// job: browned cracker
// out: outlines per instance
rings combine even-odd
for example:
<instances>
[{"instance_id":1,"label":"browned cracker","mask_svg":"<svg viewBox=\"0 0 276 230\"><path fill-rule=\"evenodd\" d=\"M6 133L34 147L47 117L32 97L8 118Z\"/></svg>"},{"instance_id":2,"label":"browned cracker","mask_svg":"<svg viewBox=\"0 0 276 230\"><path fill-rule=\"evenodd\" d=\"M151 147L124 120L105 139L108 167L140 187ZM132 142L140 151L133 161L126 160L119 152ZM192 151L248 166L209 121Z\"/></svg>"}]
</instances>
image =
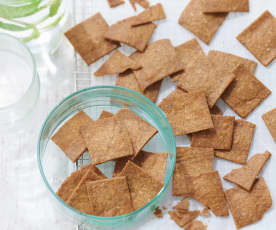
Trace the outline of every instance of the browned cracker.
<instances>
[{"instance_id":1,"label":"browned cracker","mask_svg":"<svg viewBox=\"0 0 276 230\"><path fill-rule=\"evenodd\" d=\"M116 24L111 25L105 35L105 39L106 38L110 40L123 43L136 49L140 51L144 51L153 33L156 28L156 25L152 23L147 23L147 24L135 27L132 27L133 22L137 19L134 17L130 17L116 23Z\"/></svg>"},{"instance_id":2,"label":"browned cracker","mask_svg":"<svg viewBox=\"0 0 276 230\"><path fill-rule=\"evenodd\" d=\"M108 3L111 8L114 8L125 3L125 1L123 0L108 0Z\"/></svg>"},{"instance_id":3,"label":"browned cracker","mask_svg":"<svg viewBox=\"0 0 276 230\"><path fill-rule=\"evenodd\" d=\"M71 43L75 49L89 66L91 64L120 46L116 43L108 41L104 38L106 32L108 31L109 27L105 20L100 13L98 13L79 24L75 26L65 33L65 35Z\"/></svg>"},{"instance_id":4,"label":"browned cracker","mask_svg":"<svg viewBox=\"0 0 276 230\"><path fill-rule=\"evenodd\" d=\"M238 36L237 39L256 57L264 66L268 66L276 57L276 19L269 11L265 11L262 15Z\"/></svg>"},{"instance_id":5,"label":"browned cracker","mask_svg":"<svg viewBox=\"0 0 276 230\"><path fill-rule=\"evenodd\" d=\"M200 216L206 217L210 217L211 215L208 208L204 208L200 213Z\"/></svg>"},{"instance_id":6,"label":"browned cracker","mask_svg":"<svg viewBox=\"0 0 276 230\"><path fill-rule=\"evenodd\" d=\"M133 157L134 159L141 150L156 133L158 132L157 129L141 118L133 112L126 108L122 108L124 109L119 110L115 115L116 120L122 123L123 126L125 126L128 132L128 135L131 140L133 148Z\"/></svg>"},{"instance_id":7,"label":"browned cracker","mask_svg":"<svg viewBox=\"0 0 276 230\"><path fill-rule=\"evenodd\" d=\"M192 222L186 226L185 225L185 230L207 230L207 225L205 225L200 221L196 220Z\"/></svg>"},{"instance_id":8,"label":"browned cracker","mask_svg":"<svg viewBox=\"0 0 276 230\"><path fill-rule=\"evenodd\" d=\"M254 73L257 67L257 62L244 58L228 53L214 50L210 50L208 54L209 60L211 60L216 66L217 67L223 69L223 71L232 73L239 65L243 65L244 67L245 68L252 73Z\"/></svg>"},{"instance_id":9,"label":"browned cracker","mask_svg":"<svg viewBox=\"0 0 276 230\"><path fill-rule=\"evenodd\" d=\"M197 90L204 90L206 94L208 102L210 108L212 108L223 93L233 80L234 80L235 76L233 73L226 72L219 68L213 63L209 57L198 57L197 60L188 66L180 79L177 86L189 92Z\"/></svg>"},{"instance_id":10,"label":"browned cracker","mask_svg":"<svg viewBox=\"0 0 276 230\"><path fill-rule=\"evenodd\" d=\"M235 169L233 170L229 173L224 176L224 179L237 185L248 191L250 191L256 179L260 173L267 161L270 159L271 155L272 154L267 151L263 154L257 154L252 157L248 160L247 164L241 168Z\"/></svg>"},{"instance_id":11,"label":"browned cracker","mask_svg":"<svg viewBox=\"0 0 276 230\"><path fill-rule=\"evenodd\" d=\"M98 164L123 157L129 156L133 155L133 149L130 137L126 128L119 122L113 117L98 120L91 124L87 126L81 128L81 133L90 154L91 158L93 164Z\"/></svg>"},{"instance_id":12,"label":"browned cracker","mask_svg":"<svg viewBox=\"0 0 276 230\"><path fill-rule=\"evenodd\" d=\"M176 47L176 52L180 60L180 63L184 70L184 72L187 67L187 66L193 63L200 57L204 57L205 55L200 45L195 38L191 40L186 42ZM170 76L173 82L177 81L181 78L183 73L176 73Z\"/></svg>"},{"instance_id":13,"label":"browned cracker","mask_svg":"<svg viewBox=\"0 0 276 230\"><path fill-rule=\"evenodd\" d=\"M136 3L137 3L142 7L145 9L149 8L150 6L150 4L148 0L129 0L131 5L136 12Z\"/></svg>"},{"instance_id":14,"label":"browned cracker","mask_svg":"<svg viewBox=\"0 0 276 230\"><path fill-rule=\"evenodd\" d=\"M271 94L270 90L250 72L241 65L234 71L235 79L226 90L222 96L222 98L240 117L245 118Z\"/></svg>"},{"instance_id":15,"label":"browned cracker","mask_svg":"<svg viewBox=\"0 0 276 230\"><path fill-rule=\"evenodd\" d=\"M113 113L103 110L99 118L99 119L103 119L111 117L114 115Z\"/></svg>"},{"instance_id":16,"label":"browned cracker","mask_svg":"<svg viewBox=\"0 0 276 230\"><path fill-rule=\"evenodd\" d=\"M142 207L152 200L160 191L161 190L163 185L144 170L129 160L125 167L119 175L120 176L126 176L132 200L134 209L136 210Z\"/></svg>"},{"instance_id":17,"label":"browned cracker","mask_svg":"<svg viewBox=\"0 0 276 230\"><path fill-rule=\"evenodd\" d=\"M154 212L154 215L158 218L163 218L163 214L162 210L158 207L157 207Z\"/></svg>"},{"instance_id":18,"label":"browned cracker","mask_svg":"<svg viewBox=\"0 0 276 230\"><path fill-rule=\"evenodd\" d=\"M177 203L173 208L174 210L184 212L188 211L190 206L190 201L187 199L183 199L183 200Z\"/></svg>"},{"instance_id":19,"label":"browned cracker","mask_svg":"<svg viewBox=\"0 0 276 230\"><path fill-rule=\"evenodd\" d=\"M155 103L159 94L160 89L161 87L162 81L159 81L155 83L150 86L143 92L143 91L140 87L133 71L126 71L126 72L119 75L116 80L116 85L119 86L123 87L136 91L145 96Z\"/></svg>"},{"instance_id":20,"label":"browned cracker","mask_svg":"<svg viewBox=\"0 0 276 230\"><path fill-rule=\"evenodd\" d=\"M256 126L255 124L242 120L235 120L234 125L233 140L232 147L230 151L216 150L215 152L215 156L230 161L241 164L245 164L247 160L249 152L253 138Z\"/></svg>"},{"instance_id":21,"label":"browned cracker","mask_svg":"<svg viewBox=\"0 0 276 230\"><path fill-rule=\"evenodd\" d=\"M188 5L184 10L181 15L179 19L179 24L191 32L201 40L207 44L209 44L211 41L216 32L219 28L226 18L227 14L226 13L210 14L204 14L203 11L203 7L202 0L191 0Z\"/></svg>"},{"instance_id":22,"label":"browned cracker","mask_svg":"<svg viewBox=\"0 0 276 230\"><path fill-rule=\"evenodd\" d=\"M203 0L202 6L203 12L208 13L218 13L237 12L249 12L249 0Z\"/></svg>"},{"instance_id":23,"label":"browned cracker","mask_svg":"<svg viewBox=\"0 0 276 230\"><path fill-rule=\"evenodd\" d=\"M210 108L210 113L214 115L223 115L223 113L221 109L215 104L212 108L211 110Z\"/></svg>"},{"instance_id":24,"label":"browned cracker","mask_svg":"<svg viewBox=\"0 0 276 230\"><path fill-rule=\"evenodd\" d=\"M225 191L225 194L236 225L238 229L247 226L256 222L262 219L265 212L271 208L272 204L272 199L268 188L263 178L259 178L249 193L240 187L236 187Z\"/></svg>"},{"instance_id":25,"label":"browned cracker","mask_svg":"<svg viewBox=\"0 0 276 230\"><path fill-rule=\"evenodd\" d=\"M86 183L92 181L104 179L107 177L103 176L99 176L93 169L94 168L90 168L78 183L77 185L76 183L76 187L67 201L68 204L72 207L78 210L87 214L93 214L93 208L90 204L86 187Z\"/></svg>"},{"instance_id":26,"label":"browned cracker","mask_svg":"<svg viewBox=\"0 0 276 230\"><path fill-rule=\"evenodd\" d=\"M180 61L174 48L169 39L162 39L151 43L143 53L135 53L135 55L132 55L132 58L142 65L142 69L134 71L136 78L140 87L143 91L148 87L153 84L163 79L171 74L178 72L184 68L180 65Z\"/></svg>"},{"instance_id":27,"label":"browned cracker","mask_svg":"<svg viewBox=\"0 0 276 230\"><path fill-rule=\"evenodd\" d=\"M169 122L171 125L175 135L178 136L212 128L214 127L213 124L208 106L206 97L204 92L200 92L186 93L180 89L176 89L158 105L165 113Z\"/></svg>"},{"instance_id":28,"label":"browned cracker","mask_svg":"<svg viewBox=\"0 0 276 230\"><path fill-rule=\"evenodd\" d=\"M166 18L166 15L164 11L163 7L161 3L159 3L157 4L152 6L146 10L136 16L136 20L133 22L132 26L137 26L151 22L155 21L156 20L161 20Z\"/></svg>"},{"instance_id":29,"label":"browned cracker","mask_svg":"<svg viewBox=\"0 0 276 230\"><path fill-rule=\"evenodd\" d=\"M273 138L276 144L276 108L264 114L262 117Z\"/></svg>"},{"instance_id":30,"label":"browned cracker","mask_svg":"<svg viewBox=\"0 0 276 230\"><path fill-rule=\"evenodd\" d=\"M180 215L182 216L178 216L177 212L173 211L169 211L170 218L180 227L185 227L186 230L186 225L187 225L197 218L198 217L200 212L197 210L193 211L188 211L182 214Z\"/></svg>"},{"instance_id":31,"label":"browned cracker","mask_svg":"<svg viewBox=\"0 0 276 230\"><path fill-rule=\"evenodd\" d=\"M91 123L93 123L93 121L85 112L81 111L75 115L62 126L54 135L51 139L74 163L86 150L86 145L82 138L80 134L80 130L81 126L85 126Z\"/></svg>"},{"instance_id":32,"label":"browned cracker","mask_svg":"<svg viewBox=\"0 0 276 230\"><path fill-rule=\"evenodd\" d=\"M230 116L212 115L212 117L214 125L214 129L211 129L195 133L192 134L192 138L191 145L193 147L205 147L217 149L230 150L232 145L233 136L234 124L235 117Z\"/></svg>"},{"instance_id":33,"label":"browned cracker","mask_svg":"<svg viewBox=\"0 0 276 230\"><path fill-rule=\"evenodd\" d=\"M127 214L133 211L133 207L129 190L127 182L126 177L117 177L115 178L107 179L103 180L99 180L91 182L86 182L87 191L89 195L90 204L93 208L93 215L105 217L109 217L118 216L122 215Z\"/></svg>"},{"instance_id":34,"label":"browned cracker","mask_svg":"<svg viewBox=\"0 0 276 230\"><path fill-rule=\"evenodd\" d=\"M193 198L208 208L217 216L228 216L228 210L223 190L221 180L217 171L212 171L214 172L208 172L199 176L195 177L192 178L193 186Z\"/></svg>"}]
</instances>

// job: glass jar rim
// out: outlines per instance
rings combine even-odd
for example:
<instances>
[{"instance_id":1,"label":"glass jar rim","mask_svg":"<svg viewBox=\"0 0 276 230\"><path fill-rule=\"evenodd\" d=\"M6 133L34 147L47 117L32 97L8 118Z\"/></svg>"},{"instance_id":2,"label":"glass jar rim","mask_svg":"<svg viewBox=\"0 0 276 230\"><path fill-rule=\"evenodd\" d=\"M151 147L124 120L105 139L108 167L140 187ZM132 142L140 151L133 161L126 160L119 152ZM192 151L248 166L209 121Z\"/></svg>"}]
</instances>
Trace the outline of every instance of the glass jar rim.
<instances>
[{"instance_id":1,"label":"glass jar rim","mask_svg":"<svg viewBox=\"0 0 276 230\"><path fill-rule=\"evenodd\" d=\"M83 217L92 218L97 221L114 221L123 219L131 217L137 215L145 209L149 207L165 192L171 181L173 174L175 166L176 158L176 144L173 132L171 126L168 121L163 111L159 107L146 97L139 93L135 91L125 88L117 86L94 86L75 92L68 96L64 99L57 105L54 108L49 114L44 122L40 131L37 147L37 158L39 170L43 180L47 188L52 194L58 202L59 202L64 206L75 213ZM165 120L166 125L169 129L169 133L172 137L170 141L173 143L170 143L174 146L173 155L173 166L169 174L169 178L163 186L159 193L155 196L152 200L142 207L130 213L124 215L111 217L103 217L90 215L79 211L79 210L73 208L61 199L52 188L49 183L44 173L43 167L41 162L40 151L41 153L40 142L43 138L43 134L47 127L47 124L50 118L54 115L58 108L73 97L86 92L93 90L97 90L99 89L118 89L127 93L130 93L136 96L141 98L151 105L156 111L160 113L161 117Z\"/></svg>"}]
</instances>

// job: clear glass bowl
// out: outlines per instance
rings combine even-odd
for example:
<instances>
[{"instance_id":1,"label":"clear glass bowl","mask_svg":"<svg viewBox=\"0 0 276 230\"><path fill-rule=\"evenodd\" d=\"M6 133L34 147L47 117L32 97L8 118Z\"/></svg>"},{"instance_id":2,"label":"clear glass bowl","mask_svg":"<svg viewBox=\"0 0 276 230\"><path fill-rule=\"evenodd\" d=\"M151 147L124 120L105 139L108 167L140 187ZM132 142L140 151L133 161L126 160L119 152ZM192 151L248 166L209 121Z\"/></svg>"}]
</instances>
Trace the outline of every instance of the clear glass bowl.
<instances>
[{"instance_id":1,"label":"clear glass bowl","mask_svg":"<svg viewBox=\"0 0 276 230\"><path fill-rule=\"evenodd\" d=\"M164 114L158 107L145 97L138 93L124 88L109 86L98 86L89 88L76 92L65 99L58 105L54 109L49 115L43 125L38 142L38 162L40 173L53 201L53 203L62 214L69 218L73 222L82 226L86 229L124 229L137 224L141 224L147 217L151 216L156 207L160 205L165 195L167 194L169 185L171 181L175 165L176 155L176 148L175 139L171 128ZM74 165L51 140L52 135L56 132L63 123L81 110L83 110L94 119L97 119L103 110L114 113L123 107L127 107L155 127L160 132L143 148L147 151L158 152L169 152L163 188L153 200L140 209L126 215L115 217L101 217L93 216L82 213L71 207L60 199L55 193L65 178L82 165L89 164L89 157L87 153ZM107 176L111 176L113 171L114 162L108 162L98 166Z\"/></svg>"}]
</instances>

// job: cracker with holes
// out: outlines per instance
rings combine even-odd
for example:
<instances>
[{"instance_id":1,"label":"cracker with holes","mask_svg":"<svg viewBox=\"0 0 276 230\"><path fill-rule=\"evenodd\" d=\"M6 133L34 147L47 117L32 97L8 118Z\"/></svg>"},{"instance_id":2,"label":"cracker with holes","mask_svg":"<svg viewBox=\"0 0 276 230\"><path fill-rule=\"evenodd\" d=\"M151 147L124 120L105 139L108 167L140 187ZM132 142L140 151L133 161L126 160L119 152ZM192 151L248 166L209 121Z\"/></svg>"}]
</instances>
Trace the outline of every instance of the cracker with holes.
<instances>
[{"instance_id":1,"label":"cracker with holes","mask_svg":"<svg viewBox=\"0 0 276 230\"><path fill-rule=\"evenodd\" d=\"M234 123L235 117L230 116L212 115L212 117L214 125L214 129L210 129L208 130L195 133L193 133L192 137L191 146L194 147L212 148L217 149L221 149L230 150L232 146Z\"/></svg>"},{"instance_id":2,"label":"cracker with holes","mask_svg":"<svg viewBox=\"0 0 276 230\"><path fill-rule=\"evenodd\" d=\"M203 0L202 3L203 4L202 8L204 13L218 13L237 12L249 12L249 0Z\"/></svg>"},{"instance_id":3,"label":"cracker with holes","mask_svg":"<svg viewBox=\"0 0 276 230\"><path fill-rule=\"evenodd\" d=\"M241 44L245 46L264 66L268 66L276 57L276 19L269 11L265 11L263 14L237 37Z\"/></svg>"},{"instance_id":4,"label":"cracker with holes","mask_svg":"<svg viewBox=\"0 0 276 230\"><path fill-rule=\"evenodd\" d=\"M222 96L222 98L240 117L245 118L255 110L272 92L247 69L241 65L234 71L235 77L234 81L230 85L226 90Z\"/></svg>"},{"instance_id":5,"label":"cracker with holes","mask_svg":"<svg viewBox=\"0 0 276 230\"><path fill-rule=\"evenodd\" d=\"M228 150L222 151L224 150L216 150L215 153L216 157L217 157L230 161L241 164L246 164L253 137L255 131L256 125L250 122L242 120L235 120L234 124L233 139L232 147L230 151Z\"/></svg>"},{"instance_id":6,"label":"cracker with holes","mask_svg":"<svg viewBox=\"0 0 276 230\"><path fill-rule=\"evenodd\" d=\"M237 185L248 191L250 191L252 187L258 176L268 160L270 159L271 155L268 151L263 154L257 154L252 157L248 160L247 164L241 168L235 169L233 170L229 173L224 176L224 179Z\"/></svg>"},{"instance_id":7,"label":"cracker with holes","mask_svg":"<svg viewBox=\"0 0 276 230\"><path fill-rule=\"evenodd\" d=\"M125 1L123 0L108 0L108 3L111 8L114 8L125 3Z\"/></svg>"},{"instance_id":8,"label":"cracker with holes","mask_svg":"<svg viewBox=\"0 0 276 230\"><path fill-rule=\"evenodd\" d=\"M165 113L170 124L171 124L174 134L174 135L178 136L191 133L197 132L202 130L206 130L214 127L208 106L206 97L204 92L198 92L186 93L180 89L176 89L158 105Z\"/></svg>"},{"instance_id":9,"label":"cracker with holes","mask_svg":"<svg viewBox=\"0 0 276 230\"><path fill-rule=\"evenodd\" d=\"M133 155L133 149L131 139L128 132L127 128L119 122L113 117L98 120L91 124L87 126L81 128L81 133L90 154L91 158L93 164L98 164L117 159L122 157L131 156Z\"/></svg>"},{"instance_id":10,"label":"cracker with holes","mask_svg":"<svg viewBox=\"0 0 276 230\"><path fill-rule=\"evenodd\" d=\"M133 207L129 190L127 182L125 177L117 177L115 178L107 179L94 181L90 182L86 182L87 191L90 202L88 202L93 209L93 215L98 216L107 217L120 216L129 213L133 211Z\"/></svg>"},{"instance_id":11,"label":"cracker with holes","mask_svg":"<svg viewBox=\"0 0 276 230\"><path fill-rule=\"evenodd\" d=\"M85 112L81 111L75 115L62 126L54 135L51 139L67 156L72 162L76 162L79 157L86 151L86 145L82 138L80 133L80 129L81 127L94 122Z\"/></svg>"},{"instance_id":12,"label":"cracker with holes","mask_svg":"<svg viewBox=\"0 0 276 230\"><path fill-rule=\"evenodd\" d=\"M276 109L274 109L264 114L262 117L266 125L269 130L270 133L273 138L275 143L276 143Z\"/></svg>"},{"instance_id":13,"label":"cracker with holes","mask_svg":"<svg viewBox=\"0 0 276 230\"><path fill-rule=\"evenodd\" d=\"M109 29L109 25L107 24L105 20L100 13L98 13L79 24L75 26L65 33L65 35L69 41L70 41L77 53L79 53L86 63L89 65L95 62L115 49L119 47L118 43L111 42L105 39L104 37L106 33Z\"/></svg>"}]
</instances>

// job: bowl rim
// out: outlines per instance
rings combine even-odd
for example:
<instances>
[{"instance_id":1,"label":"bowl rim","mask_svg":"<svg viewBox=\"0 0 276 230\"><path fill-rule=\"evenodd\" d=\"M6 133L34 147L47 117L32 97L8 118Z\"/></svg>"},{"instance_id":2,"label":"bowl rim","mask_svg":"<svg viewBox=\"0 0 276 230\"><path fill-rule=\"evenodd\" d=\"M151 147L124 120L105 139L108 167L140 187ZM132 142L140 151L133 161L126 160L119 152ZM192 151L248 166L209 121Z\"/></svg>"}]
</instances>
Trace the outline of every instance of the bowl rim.
<instances>
[{"instance_id":1,"label":"bowl rim","mask_svg":"<svg viewBox=\"0 0 276 230\"><path fill-rule=\"evenodd\" d=\"M86 88L75 92L66 97L52 109L43 123L42 127L40 131L37 146L37 161L41 177L48 190L54 196L57 201L70 210L74 213L76 213L84 218L93 219L96 221L114 221L123 219L131 217L136 215L152 205L167 189L171 181L175 167L176 159L176 144L175 139L172 128L165 115L163 111L155 104L149 99L143 95L135 91L125 88L117 86L111 86L102 85L96 86ZM41 162L40 151L41 150L40 146L40 142L42 139L43 134L46 128L46 125L57 109L70 99L75 96L92 90L97 90L99 89L118 89L135 95L141 98L151 105L154 109L158 111L165 122L169 130L169 134L174 138L170 138L171 143L174 147L173 154L173 163L171 171L169 173L169 177L168 179L160 191L152 200L142 207L134 211L124 215L111 217L103 217L91 215L82 212L72 207L62 200L51 187L44 173L43 167Z\"/></svg>"}]
</instances>

